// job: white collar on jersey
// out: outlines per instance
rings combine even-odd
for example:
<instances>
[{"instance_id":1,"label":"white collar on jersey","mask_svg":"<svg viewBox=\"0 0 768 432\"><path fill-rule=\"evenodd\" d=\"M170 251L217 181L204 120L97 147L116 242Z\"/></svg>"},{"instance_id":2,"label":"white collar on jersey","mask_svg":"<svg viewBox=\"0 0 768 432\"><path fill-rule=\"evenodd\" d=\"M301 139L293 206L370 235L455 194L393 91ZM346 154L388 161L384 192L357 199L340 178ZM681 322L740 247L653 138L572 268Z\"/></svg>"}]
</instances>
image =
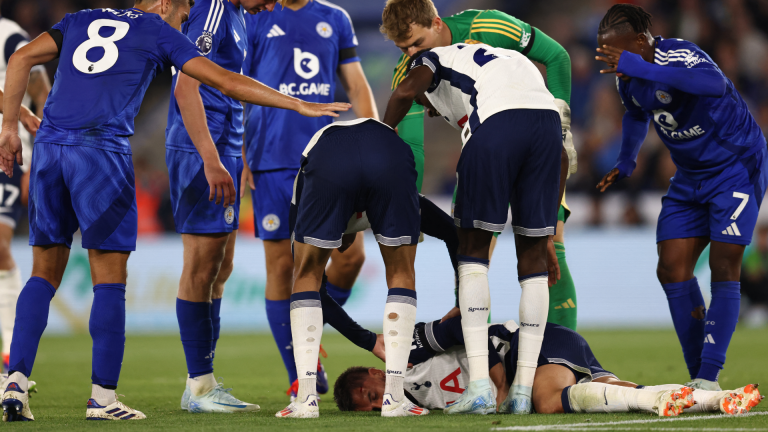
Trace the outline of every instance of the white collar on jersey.
<instances>
[{"instance_id":1,"label":"white collar on jersey","mask_svg":"<svg viewBox=\"0 0 768 432\"><path fill-rule=\"evenodd\" d=\"M325 131L331 127L340 126L352 126L357 125L363 123L367 121L374 121L379 123L393 130L391 127L376 119L372 118L358 118L358 119L347 121L340 121L332 123L321 129L315 134L306 147L302 154L306 158L311 149L315 146L317 142Z\"/></svg>"}]
</instances>

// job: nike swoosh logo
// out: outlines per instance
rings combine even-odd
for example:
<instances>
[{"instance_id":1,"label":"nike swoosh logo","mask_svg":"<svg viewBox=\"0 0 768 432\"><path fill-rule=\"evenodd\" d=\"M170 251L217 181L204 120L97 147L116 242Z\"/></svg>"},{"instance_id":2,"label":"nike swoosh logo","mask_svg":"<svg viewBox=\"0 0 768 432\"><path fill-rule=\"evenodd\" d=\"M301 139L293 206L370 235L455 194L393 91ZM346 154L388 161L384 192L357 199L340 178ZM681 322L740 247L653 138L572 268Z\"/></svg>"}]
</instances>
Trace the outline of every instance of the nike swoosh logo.
<instances>
[{"instance_id":1,"label":"nike swoosh logo","mask_svg":"<svg viewBox=\"0 0 768 432\"><path fill-rule=\"evenodd\" d=\"M604 389L604 393L605 405L608 405L607 396L607 389Z\"/></svg>"},{"instance_id":2,"label":"nike swoosh logo","mask_svg":"<svg viewBox=\"0 0 768 432\"><path fill-rule=\"evenodd\" d=\"M224 404L226 403L213 402L218 405L231 407L240 408L246 408L246 405Z\"/></svg>"}]
</instances>

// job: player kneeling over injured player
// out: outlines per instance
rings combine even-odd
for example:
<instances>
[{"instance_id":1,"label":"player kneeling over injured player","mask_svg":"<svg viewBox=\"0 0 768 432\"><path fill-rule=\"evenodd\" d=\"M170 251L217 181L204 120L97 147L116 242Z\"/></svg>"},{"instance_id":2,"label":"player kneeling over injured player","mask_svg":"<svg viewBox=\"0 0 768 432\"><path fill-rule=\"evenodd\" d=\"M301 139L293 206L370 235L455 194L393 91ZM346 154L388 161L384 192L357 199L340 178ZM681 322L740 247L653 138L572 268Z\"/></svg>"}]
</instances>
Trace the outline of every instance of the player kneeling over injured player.
<instances>
[{"instance_id":1,"label":"player kneeling over injured player","mask_svg":"<svg viewBox=\"0 0 768 432\"><path fill-rule=\"evenodd\" d=\"M696 390L676 384L643 387L630 382L620 380L613 374L603 369L584 338L574 331L555 324L547 323L532 392L533 407L538 414L648 411L663 416L676 416L683 412L722 412L728 414L743 414L755 407L762 399L755 383L731 391L716 391ZM459 316L440 322L418 323L415 327L409 361L413 366L406 371L404 380L407 397L414 403L430 409L442 409L458 398L469 381L467 354ZM488 348L490 353L488 366L492 390L499 406L506 397L515 376L520 331L514 321L489 326ZM375 368L352 367L339 376L334 386L334 398L341 411L369 411L382 408L384 389L384 371ZM380 358L385 359L381 336L360 327L328 296L322 297L324 314L335 317L328 322L355 344L372 352Z\"/></svg>"},{"instance_id":2,"label":"player kneeling over injured player","mask_svg":"<svg viewBox=\"0 0 768 432\"><path fill-rule=\"evenodd\" d=\"M429 412L411 403L404 395L403 384L416 316L414 261L419 234L420 222L415 164L412 151L391 128L373 119L360 119L355 121L334 123L318 131L303 152L300 171L296 178L292 203L295 207L294 250L294 280L290 316L299 386L296 400L275 417L314 418L319 416L316 388L318 354L321 340L324 315L321 308L320 290L326 265L333 250L354 239L354 233L345 235L350 219L356 219L358 213L365 212L378 242L384 262L389 292L384 312L383 341L387 355L385 386L382 416L389 417L424 415Z\"/></svg>"},{"instance_id":3,"label":"player kneeling over injured player","mask_svg":"<svg viewBox=\"0 0 768 432\"><path fill-rule=\"evenodd\" d=\"M502 410L520 414L529 413L536 365L549 306L549 288L561 277L553 243L559 205L563 194L568 165L562 143L560 118L553 97L533 63L518 52L481 45L457 44L423 51L414 55L407 75L394 92L388 104L384 120L390 126L397 125L405 116L415 98L423 96L443 115L452 119L467 118L462 134L463 148L457 168L457 193L454 216L459 236L459 297L471 378L466 391L446 412L452 414L487 414L497 412L488 382L486 338L490 303L488 279L489 252L493 233L504 230L510 204L518 260L517 269L522 290L520 305L521 332L516 379Z\"/></svg>"}]
</instances>

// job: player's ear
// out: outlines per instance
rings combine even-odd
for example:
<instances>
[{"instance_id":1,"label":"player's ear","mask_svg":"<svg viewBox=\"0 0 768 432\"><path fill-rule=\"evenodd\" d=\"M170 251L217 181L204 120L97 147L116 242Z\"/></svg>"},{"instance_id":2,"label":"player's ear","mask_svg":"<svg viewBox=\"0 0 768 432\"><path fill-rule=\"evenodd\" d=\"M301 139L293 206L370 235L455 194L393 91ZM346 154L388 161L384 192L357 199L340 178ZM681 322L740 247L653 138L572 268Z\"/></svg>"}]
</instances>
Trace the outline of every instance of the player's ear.
<instances>
[{"instance_id":1,"label":"player's ear","mask_svg":"<svg viewBox=\"0 0 768 432\"><path fill-rule=\"evenodd\" d=\"M434 17L432 23L432 28L434 28L438 33L442 31L443 26L443 22L439 16Z\"/></svg>"}]
</instances>

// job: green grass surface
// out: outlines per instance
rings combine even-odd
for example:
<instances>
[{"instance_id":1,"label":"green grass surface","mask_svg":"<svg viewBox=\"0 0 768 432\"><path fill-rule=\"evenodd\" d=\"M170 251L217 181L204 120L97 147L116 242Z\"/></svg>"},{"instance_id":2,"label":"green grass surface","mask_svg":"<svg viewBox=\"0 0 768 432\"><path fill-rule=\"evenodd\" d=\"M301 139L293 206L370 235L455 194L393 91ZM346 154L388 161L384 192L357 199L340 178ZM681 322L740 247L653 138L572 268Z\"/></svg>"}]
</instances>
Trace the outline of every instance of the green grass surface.
<instances>
[{"instance_id":1,"label":"green grass surface","mask_svg":"<svg viewBox=\"0 0 768 432\"><path fill-rule=\"evenodd\" d=\"M32 378L38 382L40 391L31 399L31 408L36 419L35 423L8 423L1 426L7 429L32 430L114 429L199 431L204 430L221 430L362 431L393 430L397 432L436 430L470 431L513 426L590 424L583 430L616 430L611 426L599 426L595 423L632 420L653 420L659 418L646 414L534 415L526 416L445 416L439 410L423 418L382 419L375 413L340 413L329 394L320 402L321 418L314 420L275 419L273 414L287 405L287 379L279 354L270 335L224 335L219 343L216 361L216 375L223 377L225 386L234 388L233 394L241 399L262 405L258 414L190 414L179 409L186 373L179 336L131 336L127 338L126 354L118 393L126 396L120 399L130 406L143 411L149 418L143 421L89 422L84 421L86 402L90 394L90 360L91 340L86 336L45 338L42 342ZM623 379L645 384L683 383L687 376L679 346L672 329L642 331L589 331L583 333L602 365ZM765 365L768 354L768 330L749 330L740 328L733 339L726 368L721 377L723 387L734 388L752 382L764 382L768 391L768 373ZM348 366L359 365L382 367L384 363L335 334L329 333L323 337L323 344L330 357L324 361L331 382ZM742 430L768 430L768 414L748 417L620 425L631 430L644 430L664 428ZM768 401L754 411L768 411Z\"/></svg>"}]
</instances>

